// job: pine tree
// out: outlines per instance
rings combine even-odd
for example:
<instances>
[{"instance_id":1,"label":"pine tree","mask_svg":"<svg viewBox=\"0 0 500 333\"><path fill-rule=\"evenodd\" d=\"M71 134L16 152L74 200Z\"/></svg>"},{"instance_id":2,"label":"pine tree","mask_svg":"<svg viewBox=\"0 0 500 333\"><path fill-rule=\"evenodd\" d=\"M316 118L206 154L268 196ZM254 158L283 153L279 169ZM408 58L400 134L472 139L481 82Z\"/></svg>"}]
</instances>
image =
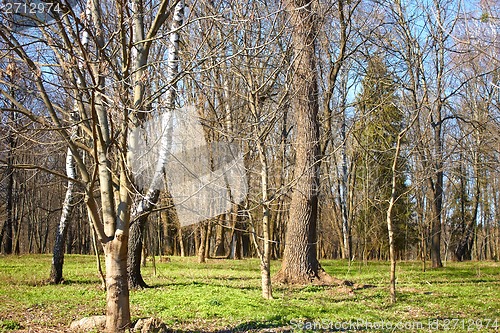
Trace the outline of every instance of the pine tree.
<instances>
[{"instance_id":1,"label":"pine tree","mask_svg":"<svg viewBox=\"0 0 500 333\"><path fill-rule=\"evenodd\" d=\"M398 134L404 125L404 118L397 106L397 98L393 79L382 59L378 57L373 57L368 61L367 72L362 82L362 91L358 97L358 105L357 110L359 120L355 130L355 136L358 143L359 155L356 172L358 192L361 196L358 214L356 220L361 232L368 233L368 237L374 239L378 247L373 246L370 250L381 256L383 250L387 248L387 231L385 222L388 200L391 196L392 164L394 160L394 150L396 145ZM410 226L409 222L410 218L409 200L406 194L407 190L404 174L400 173L396 178L397 186L396 191L398 200L396 201L392 211L395 228L394 232L396 248L401 248L405 240L406 229ZM404 165L399 165L397 170L404 170ZM404 164L404 160L400 159L399 163Z\"/></svg>"}]
</instances>

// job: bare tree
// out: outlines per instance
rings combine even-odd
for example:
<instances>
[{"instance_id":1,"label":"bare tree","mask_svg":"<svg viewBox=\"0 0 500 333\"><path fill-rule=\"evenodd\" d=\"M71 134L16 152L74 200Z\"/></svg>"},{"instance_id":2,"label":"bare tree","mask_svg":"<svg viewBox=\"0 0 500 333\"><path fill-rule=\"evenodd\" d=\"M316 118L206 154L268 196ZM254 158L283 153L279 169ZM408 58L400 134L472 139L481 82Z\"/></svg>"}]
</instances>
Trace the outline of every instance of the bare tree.
<instances>
[{"instance_id":1,"label":"bare tree","mask_svg":"<svg viewBox=\"0 0 500 333\"><path fill-rule=\"evenodd\" d=\"M289 220L288 220L283 261L281 269L275 279L287 283L308 283L312 281L323 281L328 280L328 276L321 267L317 258L317 228L319 177L319 167L318 163L320 156L318 118L318 89L316 59L316 40L317 26L315 10L311 1L287 1L286 7L289 13L292 30L292 47L294 55L291 77L293 81L291 88L291 104L295 119L295 138L294 145L296 157L294 174L295 182L291 199Z\"/></svg>"},{"instance_id":2,"label":"bare tree","mask_svg":"<svg viewBox=\"0 0 500 333\"><path fill-rule=\"evenodd\" d=\"M143 288L147 286L140 272L143 244L142 240L146 222L150 213L157 203L160 195L160 189L158 185L164 177L164 169L166 152L160 152L153 177L145 192L146 193L136 204L136 208L133 212L133 221L130 232L130 242L128 252L128 269L129 287L134 288ZM145 117L145 113L148 108L146 104L146 86L144 78L148 75L147 71L148 59L152 42L161 26L166 20L168 16L166 12L161 11L145 36L144 29L144 10L142 1L135 1L134 6L134 31L135 45L133 59L137 62L134 67L134 108L139 112L133 121L136 129ZM175 104L175 89L179 66L179 30L183 24L184 14L184 0L177 0L175 7L171 27L169 51L166 77L168 87L165 93L166 112L171 112ZM167 8L169 1L162 1L162 7Z\"/></svg>"},{"instance_id":3,"label":"bare tree","mask_svg":"<svg viewBox=\"0 0 500 333\"><path fill-rule=\"evenodd\" d=\"M111 4L90 1L86 19L90 22L89 27L83 26L78 15L69 8L65 8L65 15L54 13L54 25L42 25L36 30L40 33L27 37L0 26L0 37L15 56L15 60L26 65L38 97L38 101L44 108L42 115L27 107L7 90L2 88L1 94L13 104L14 110L48 129L55 130L68 145L78 172L78 178L67 177L55 171L45 170L80 184L84 190L85 204L98 238L104 249L106 266L107 314L106 330L110 332L124 332L130 325L129 291L127 277L127 254L130 218L132 187L130 181L128 147L129 120L135 116L127 91L130 77L130 44L127 40L127 25L124 17L127 13L123 3L115 3L116 7L107 7L107 10L115 11L117 19L124 25L104 25L103 7ZM74 98L78 116L78 136L71 136L73 124L68 110L50 90L53 85L61 86L61 91ZM47 45L45 51L52 55L51 60L54 64L54 75L47 76L38 60L39 56L30 45ZM170 10L167 0L157 7L157 17L169 16ZM89 32L89 46L85 45L79 35L79 28ZM112 61L109 57L109 50L114 47L121 50ZM83 160L85 154L93 163ZM84 64L79 68L80 60Z\"/></svg>"}]
</instances>

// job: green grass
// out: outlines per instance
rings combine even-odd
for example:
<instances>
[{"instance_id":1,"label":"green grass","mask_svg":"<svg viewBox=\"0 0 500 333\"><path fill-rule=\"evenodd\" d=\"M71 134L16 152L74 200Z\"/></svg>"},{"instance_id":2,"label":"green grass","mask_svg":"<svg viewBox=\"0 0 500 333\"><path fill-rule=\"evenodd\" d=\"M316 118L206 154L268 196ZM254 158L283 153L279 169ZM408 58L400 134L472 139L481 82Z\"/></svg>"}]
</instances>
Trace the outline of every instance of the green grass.
<instances>
[{"instance_id":1,"label":"green grass","mask_svg":"<svg viewBox=\"0 0 500 333\"><path fill-rule=\"evenodd\" d=\"M142 270L144 277L153 288L131 292L131 304L133 319L153 316L161 319L174 329L186 331L214 331L224 329L243 331L286 327L294 331L310 331L317 328L347 328L349 323L368 323L368 329L362 324L363 332L397 332L401 329L370 329L370 325L385 324L415 325L416 329L403 331L430 332L439 324L440 331L448 328L452 332L474 331L479 332L495 332L494 326L500 326L500 264L492 262L449 263L444 269L423 271L419 262L403 262L398 264L398 302L394 305L389 304L388 287L388 262L353 263L350 268L345 261L321 261L325 270L337 278L346 279L368 287L356 289L340 286L317 286L291 287L274 285L274 300L266 301L261 298L258 260L210 260L205 264L197 264L194 258L173 257L169 263L157 263L157 275L153 276L151 264ZM105 292L101 290L93 256L66 255L64 274L66 283L57 286L46 283L52 258L48 255L0 256L0 332L43 332L63 332L73 320L92 315L103 314L105 307ZM272 270L276 273L280 262L273 262ZM417 330L419 321L423 326ZM478 327L489 325L489 329Z\"/></svg>"}]
</instances>

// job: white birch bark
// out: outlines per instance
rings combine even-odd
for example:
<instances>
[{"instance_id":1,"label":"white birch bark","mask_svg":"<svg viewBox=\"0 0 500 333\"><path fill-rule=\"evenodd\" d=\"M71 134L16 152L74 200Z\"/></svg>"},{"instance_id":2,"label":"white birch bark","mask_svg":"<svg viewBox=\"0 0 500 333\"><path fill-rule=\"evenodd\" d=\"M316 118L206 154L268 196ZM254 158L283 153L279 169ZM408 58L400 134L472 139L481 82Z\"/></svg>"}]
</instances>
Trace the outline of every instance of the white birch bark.
<instances>
[{"instance_id":1,"label":"white birch bark","mask_svg":"<svg viewBox=\"0 0 500 333\"><path fill-rule=\"evenodd\" d=\"M69 224L74 202L74 188L75 184L73 180L68 180L66 192L61 215L58 227L56 231L56 236L53 250L53 254L50 277L51 283L59 284L63 281L64 248L67 231ZM72 151L68 147L66 159L66 174L69 179L76 179L76 174L75 165Z\"/></svg>"},{"instance_id":2,"label":"white birch bark","mask_svg":"<svg viewBox=\"0 0 500 333\"><path fill-rule=\"evenodd\" d=\"M170 36L170 47L167 65L166 81L170 86L165 93L166 112L173 111L175 98L175 85L174 81L179 72L179 30L183 23L184 11L184 1L180 0L176 5L174 10ZM157 201L157 194L159 186L163 181L164 175L164 167L166 163L169 150L169 144L170 140L169 133L172 126L170 121L171 117L166 117L162 115L161 120L164 131L162 135L159 154L154 173L153 178L144 197L141 201L134 213L135 218L151 210Z\"/></svg>"},{"instance_id":3,"label":"white birch bark","mask_svg":"<svg viewBox=\"0 0 500 333\"><path fill-rule=\"evenodd\" d=\"M396 266L397 264L395 254L394 233L394 229L392 217L392 212L394 205L398 199L396 191L397 183L398 162L401 149L401 142L408 131L418 118L419 114L418 111L407 126L398 133L393 161L391 169L392 174L391 181L391 194L388 205L386 218L388 233L390 264L390 297L391 303L395 303L397 298L396 295Z\"/></svg>"},{"instance_id":4,"label":"white birch bark","mask_svg":"<svg viewBox=\"0 0 500 333\"><path fill-rule=\"evenodd\" d=\"M51 283L57 284L63 281L64 249L66 235L69 224L74 202L74 192L75 182L71 179L76 179L76 167L73 153L70 147L68 148L66 157L65 168L68 179L67 187L61 215L58 227L56 231L55 243L53 250L53 254L50 278ZM76 97L82 84L80 77L76 75L76 82L77 86L75 90L75 99L71 116L71 122L73 122L71 129L70 140L74 141L77 138L78 130L76 123L78 118L79 102ZM83 32L81 41L84 49L88 46L88 33L85 29ZM87 3L85 12L87 17L90 13L89 3ZM79 69L83 70L83 63L81 60L78 64Z\"/></svg>"},{"instance_id":5,"label":"white birch bark","mask_svg":"<svg viewBox=\"0 0 500 333\"><path fill-rule=\"evenodd\" d=\"M159 152L152 179L145 193L135 205L132 218L133 222L130 229L130 239L127 262L129 286L135 288L147 287L140 273L140 266L142 251L142 234L149 214L157 203L164 178L164 169L167 159L172 128L171 119L164 114L160 114L161 119L162 133ZM134 107L139 113L144 106L144 78L147 74L146 69L150 44L148 42L159 27L161 18L156 19L151 29L145 37L143 21L141 13L141 0L135 0L133 4L135 37L134 44L136 45L133 56L135 65ZM184 0L179 0L175 6L171 25L170 44L167 66L166 81L170 85L165 94L166 112L171 112L174 106L175 92L175 79L178 74L179 44L179 30L183 23L184 11ZM130 152L137 151L139 137L130 137L131 147ZM132 121L135 126L139 126L142 119L140 114L133 117ZM128 158L130 164L134 157L130 154ZM132 135L138 135L135 130ZM164 0L164 4L169 2Z\"/></svg>"},{"instance_id":6,"label":"white birch bark","mask_svg":"<svg viewBox=\"0 0 500 333\"><path fill-rule=\"evenodd\" d=\"M394 235L394 231L392 217L392 212L395 202L397 199L396 189L397 183L397 166L398 158L401 146L401 141L402 135L401 132L398 136L396 145L395 154L391 170L392 171L391 194L387 211L387 220L388 236L389 244L390 268L390 295L391 303L396 303L396 261L395 254Z\"/></svg>"}]
</instances>

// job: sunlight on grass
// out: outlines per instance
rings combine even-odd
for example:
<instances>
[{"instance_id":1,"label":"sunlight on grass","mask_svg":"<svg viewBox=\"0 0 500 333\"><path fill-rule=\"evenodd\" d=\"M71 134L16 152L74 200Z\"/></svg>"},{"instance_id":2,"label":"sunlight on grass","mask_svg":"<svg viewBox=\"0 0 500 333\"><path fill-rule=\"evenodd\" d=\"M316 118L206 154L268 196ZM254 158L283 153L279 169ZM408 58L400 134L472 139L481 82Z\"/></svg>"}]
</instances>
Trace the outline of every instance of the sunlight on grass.
<instances>
[{"instance_id":1,"label":"sunlight on grass","mask_svg":"<svg viewBox=\"0 0 500 333\"><path fill-rule=\"evenodd\" d=\"M153 287L131 292L131 305L134 318L155 316L160 318L173 328L190 330L197 329L213 330L230 328L242 331L253 328L285 326L298 329L297 323L316 321L326 323L357 321L426 322L430 320L459 319L463 320L500 319L500 264L491 262L448 263L445 269L422 272L420 262L403 262L398 265L398 303L394 305L389 304L388 287L388 262L370 262L366 265L355 262L348 266L346 261L323 261L322 265L327 272L339 278L355 282L357 287L337 286L317 286L291 287L280 285L274 285L274 300L265 301L261 298L258 260L210 260L205 264L197 264L195 258L183 258L173 257L169 263L156 263L156 277L151 262L143 270L144 279ZM103 314L105 305L105 292L101 289L93 256L70 255L66 257L64 275L66 280L63 285L56 286L47 284L51 257L46 255L17 256L0 257L0 318L4 332L9 327L18 325L26 328L35 325L45 327L66 327L71 321L88 315ZM273 273L279 269L279 262L273 262Z\"/></svg>"}]
</instances>

